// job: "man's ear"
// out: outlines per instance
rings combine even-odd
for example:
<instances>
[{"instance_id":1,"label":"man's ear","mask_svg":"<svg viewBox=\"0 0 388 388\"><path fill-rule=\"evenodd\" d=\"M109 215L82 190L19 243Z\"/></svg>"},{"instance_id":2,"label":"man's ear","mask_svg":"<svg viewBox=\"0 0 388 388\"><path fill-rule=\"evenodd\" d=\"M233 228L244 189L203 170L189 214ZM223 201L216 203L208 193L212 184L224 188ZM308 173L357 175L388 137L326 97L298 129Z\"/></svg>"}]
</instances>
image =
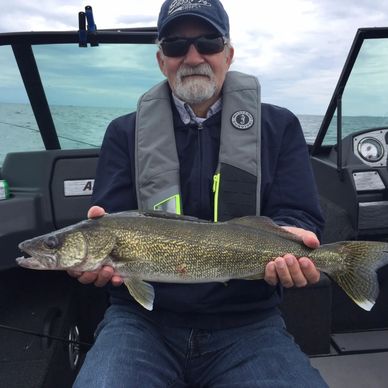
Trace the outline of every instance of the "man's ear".
<instances>
[{"instance_id":1,"label":"man's ear","mask_svg":"<svg viewBox=\"0 0 388 388\"><path fill-rule=\"evenodd\" d=\"M159 67L162 73L166 76L165 69L165 64L164 57L161 51L159 49L156 53L156 56Z\"/></svg>"},{"instance_id":2,"label":"man's ear","mask_svg":"<svg viewBox=\"0 0 388 388\"><path fill-rule=\"evenodd\" d=\"M228 50L226 57L226 60L228 67L232 64L233 59L234 55L234 49L233 47L229 47Z\"/></svg>"}]
</instances>

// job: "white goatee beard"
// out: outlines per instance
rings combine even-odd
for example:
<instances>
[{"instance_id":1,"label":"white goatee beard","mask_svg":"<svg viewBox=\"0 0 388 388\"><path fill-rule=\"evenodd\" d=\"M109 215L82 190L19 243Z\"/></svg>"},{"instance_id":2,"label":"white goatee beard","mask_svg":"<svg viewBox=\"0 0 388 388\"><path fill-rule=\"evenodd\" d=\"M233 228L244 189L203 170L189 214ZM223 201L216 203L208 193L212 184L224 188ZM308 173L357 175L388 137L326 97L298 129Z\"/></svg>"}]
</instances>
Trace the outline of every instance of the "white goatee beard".
<instances>
[{"instance_id":1,"label":"white goatee beard","mask_svg":"<svg viewBox=\"0 0 388 388\"><path fill-rule=\"evenodd\" d=\"M175 88L174 92L179 99L190 104L198 104L208 100L216 94L216 84L213 72L209 64L202 64L194 67L183 65L178 69L177 74ZM199 76L189 77L192 75L201 75Z\"/></svg>"}]
</instances>

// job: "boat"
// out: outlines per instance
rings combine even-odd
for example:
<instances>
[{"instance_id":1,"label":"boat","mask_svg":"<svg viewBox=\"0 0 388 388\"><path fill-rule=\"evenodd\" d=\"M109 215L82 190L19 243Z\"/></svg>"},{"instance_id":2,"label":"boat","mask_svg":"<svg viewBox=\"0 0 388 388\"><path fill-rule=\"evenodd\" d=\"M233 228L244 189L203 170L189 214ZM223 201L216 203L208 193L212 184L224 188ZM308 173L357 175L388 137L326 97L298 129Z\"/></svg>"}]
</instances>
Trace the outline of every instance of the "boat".
<instances>
[{"instance_id":1,"label":"boat","mask_svg":"<svg viewBox=\"0 0 388 388\"><path fill-rule=\"evenodd\" d=\"M89 205L102 138L107 124L114 118L135 109L138 96L162 78L155 66L155 48L156 28L141 28L96 30L90 8L79 14L79 30L73 31L0 33L0 42L0 182L0 386L10 388L70 388L93 340L94 331L108 304L105 290L89 285L83 285L63 272L30 271L16 266L15 260L20 254L18 242L74 223L85 218ZM337 84L318 132L308 144L326 223L322 243L344 240L360 239L388 241L388 112L387 107L388 73L386 66L388 55L388 28L360 28L357 32ZM380 296L370 312L358 308L324 273L318 284L300 289L286 289L281 308L290 332L331 387L387 387L388 376L388 266L379 270Z\"/></svg>"}]
</instances>

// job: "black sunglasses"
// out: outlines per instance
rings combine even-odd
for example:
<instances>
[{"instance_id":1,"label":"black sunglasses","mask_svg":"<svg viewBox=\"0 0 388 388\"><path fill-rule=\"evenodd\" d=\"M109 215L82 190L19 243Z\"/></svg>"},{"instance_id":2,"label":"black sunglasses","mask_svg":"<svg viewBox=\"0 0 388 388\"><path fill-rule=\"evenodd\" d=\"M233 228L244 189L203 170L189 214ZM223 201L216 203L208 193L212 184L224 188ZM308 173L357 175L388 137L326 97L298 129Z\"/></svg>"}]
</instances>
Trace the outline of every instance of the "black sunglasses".
<instances>
[{"instance_id":1,"label":"black sunglasses","mask_svg":"<svg viewBox=\"0 0 388 388\"><path fill-rule=\"evenodd\" d=\"M213 35L204 35L192 38L177 37L165 38L160 42L160 46L164 55L168 57L181 57L186 55L188 51L191 44L194 45L199 54L208 55L219 53L223 50L226 43L223 36L217 35L211 34Z\"/></svg>"}]
</instances>

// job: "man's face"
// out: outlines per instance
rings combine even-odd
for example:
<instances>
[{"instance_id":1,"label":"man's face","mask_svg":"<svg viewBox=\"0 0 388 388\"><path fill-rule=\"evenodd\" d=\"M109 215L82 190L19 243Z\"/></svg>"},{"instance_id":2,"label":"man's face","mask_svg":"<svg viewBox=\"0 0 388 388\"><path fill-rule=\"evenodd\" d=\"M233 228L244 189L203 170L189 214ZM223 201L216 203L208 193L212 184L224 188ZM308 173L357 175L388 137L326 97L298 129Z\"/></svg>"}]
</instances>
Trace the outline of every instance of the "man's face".
<instances>
[{"instance_id":1,"label":"man's face","mask_svg":"<svg viewBox=\"0 0 388 388\"><path fill-rule=\"evenodd\" d=\"M174 94L184 101L190 104L200 104L208 101L213 102L218 98L228 70L230 66L233 56L233 48L225 47L223 51L219 53L208 55L200 54L192 44L188 51L184 56L178 57L170 57L166 56L159 50L157 54L158 63L162 72L167 78L170 86ZM209 34L214 34L215 30L209 25L199 19L191 18L184 18L176 22L169 30L168 37L187 37L191 38Z\"/></svg>"}]
</instances>

